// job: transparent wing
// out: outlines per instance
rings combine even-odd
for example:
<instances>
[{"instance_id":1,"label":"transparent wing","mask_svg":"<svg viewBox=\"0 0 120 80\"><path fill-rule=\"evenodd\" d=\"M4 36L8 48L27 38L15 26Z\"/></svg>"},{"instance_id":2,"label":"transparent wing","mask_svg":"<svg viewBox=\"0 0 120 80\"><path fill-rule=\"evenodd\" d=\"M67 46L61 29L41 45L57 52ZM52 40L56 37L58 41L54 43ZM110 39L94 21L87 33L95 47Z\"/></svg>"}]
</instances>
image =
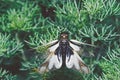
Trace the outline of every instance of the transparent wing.
<instances>
[{"instance_id":1,"label":"transparent wing","mask_svg":"<svg viewBox=\"0 0 120 80\"><path fill-rule=\"evenodd\" d=\"M58 43L56 44L55 45L50 47L48 50L49 55L42 65L39 67L39 72L41 73L48 72L48 71L53 69L57 69L61 68L62 64L62 56L58 55L60 53L56 54L56 50L58 49L59 45L59 43Z\"/></svg>"},{"instance_id":2,"label":"transparent wing","mask_svg":"<svg viewBox=\"0 0 120 80\"><path fill-rule=\"evenodd\" d=\"M81 56L87 57L91 57L95 55L94 54L92 50L96 48L98 48L94 45L89 44L81 42L80 42L76 40L70 40L70 42L69 42L71 47L75 50L73 51L75 51Z\"/></svg>"},{"instance_id":3,"label":"transparent wing","mask_svg":"<svg viewBox=\"0 0 120 80\"><path fill-rule=\"evenodd\" d=\"M72 39L69 43L72 49L78 53L79 55L83 55L82 54L84 50L82 45L79 44L81 43L77 44L79 43L75 43L79 41L73 40Z\"/></svg>"},{"instance_id":4,"label":"transparent wing","mask_svg":"<svg viewBox=\"0 0 120 80\"><path fill-rule=\"evenodd\" d=\"M70 40L70 42L74 44L79 46L80 45L85 45L93 47L97 47L94 45L85 43L75 40Z\"/></svg>"},{"instance_id":5,"label":"transparent wing","mask_svg":"<svg viewBox=\"0 0 120 80\"><path fill-rule=\"evenodd\" d=\"M69 43L72 48L73 49L78 52L80 51L81 47L74 44L72 43L74 42L69 42Z\"/></svg>"},{"instance_id":6,"label":"transparent wing","mask_svg":"<svg viewBox=\"0 0 120 80\"><path fill-rule=\"evenodd\" d=\"M52 49L52 46L56 45L58 42L58 40L54 40L46 44L44 44L40 46L39 46L36 48L37 52L44 53L43 57L44 56L46 58L48 54L49 56L49 53L47 52L51 47ZM53 49L54 49L54 48L53 47Z\"/></svg>"},{"instance_id":7,"label":"transparent wing","mask_svg":"<svg viewBox=\"0 0 120 80\"><path fill-rule=\"evenodd\" d=\"M77 45L75 48L74 46L76 45L72 46L74 45L70 43L70 48L69 46L66 52L66 61L65 61L67 69L68 68L73 68L80 71L80 72L89 73L89 69L88 68L84 63L83 61L78 54L77 51L81 49L78 48L77 50Z\"/></svg>"}]
</instances>

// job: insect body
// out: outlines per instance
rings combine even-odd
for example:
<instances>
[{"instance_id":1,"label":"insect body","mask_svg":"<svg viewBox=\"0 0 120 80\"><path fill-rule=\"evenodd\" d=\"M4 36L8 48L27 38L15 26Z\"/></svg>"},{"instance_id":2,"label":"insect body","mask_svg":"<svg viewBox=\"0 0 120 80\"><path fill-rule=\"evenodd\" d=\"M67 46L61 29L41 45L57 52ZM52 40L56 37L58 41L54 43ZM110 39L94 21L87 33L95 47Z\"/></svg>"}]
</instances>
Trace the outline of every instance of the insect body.
<instances>
[{"instance_id":1,"label":"insect body","mask_svg":"<svg viewBox=\"0 0 120 80\"><path fill-rule=\"evenodd\" d=\"M58 69L62 67L62 66L66 66L68 68L73 68L80 71L80 72L89 73L89 69L88 68L84 63L80 56L79 56L77 52L78 52L82 49L79 48L81 47L77 45L81 44L77 41L75 40L69 40L69 36L68 33L64 32L60 34L60 39L58 40L56 40L48 44L50 45L48 49L49 56L47 58L39 68L39 72L42 73L46 72L53 69Z\"/></svg>"}]
</instances>

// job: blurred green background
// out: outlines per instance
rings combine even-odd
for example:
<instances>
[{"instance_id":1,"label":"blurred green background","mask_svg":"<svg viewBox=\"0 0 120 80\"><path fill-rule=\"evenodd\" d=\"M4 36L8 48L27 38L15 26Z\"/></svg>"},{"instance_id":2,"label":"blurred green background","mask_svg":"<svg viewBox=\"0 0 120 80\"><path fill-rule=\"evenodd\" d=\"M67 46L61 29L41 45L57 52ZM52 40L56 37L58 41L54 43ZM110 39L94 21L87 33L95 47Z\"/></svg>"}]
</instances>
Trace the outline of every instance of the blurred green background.
<instances>
[{"instance_id":1,"label":"blurred green background","mask_svg":"<svg viewBox=\"0 0 120 80\"><path fill-rule=\"evenodd\" d=\"M120 1L118 0L0 0L0 80L67 80L120 80ZM82 56L82 57L85 62L89 67L92 73L88 74L84 74L80 73L77 71L69 69L63 68L59 70L52 71L44 74L40 74L33 69L36 69L44 60L44 51L41 51L42 45L47 43L53 40L58 39L58 36L61 31L67 31L71 34L70 39L75 39L79 41L91 44L97 46L97 48L87 48L84 50L88 50L95 56Z\"/></svg>"}]
</instances>

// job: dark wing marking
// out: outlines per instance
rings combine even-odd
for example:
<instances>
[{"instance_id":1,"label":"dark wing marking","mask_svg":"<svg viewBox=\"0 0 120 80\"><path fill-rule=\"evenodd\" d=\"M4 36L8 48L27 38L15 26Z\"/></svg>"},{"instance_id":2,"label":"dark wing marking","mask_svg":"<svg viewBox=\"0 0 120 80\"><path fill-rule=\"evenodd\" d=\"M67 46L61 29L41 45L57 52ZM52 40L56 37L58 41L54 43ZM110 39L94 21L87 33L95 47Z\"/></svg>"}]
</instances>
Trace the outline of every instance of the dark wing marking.
<instances>
[{"instance_id":1,"label":"dark wing marking","mask_svg":"<svg viewBox=\"0 0 120 80\"><path fill-rule=\"evenodd\" d=\"M57 55L59 62L62 57L62 53L61 55L62 51L61 47L58 47L55 51L55 55Z\"/></svg>"},{"instance_id":2,"label":"dark wing marking","mask_svg":"<svg viewBox=\"0 0 120 80\"><path fill-rule=\"evenodd\" d=\"M72 57L70 56L74 54L72 50L73 50L68 44L66 51L66 58L69 63L70 58Z\"/></svg>"}]
</instances>

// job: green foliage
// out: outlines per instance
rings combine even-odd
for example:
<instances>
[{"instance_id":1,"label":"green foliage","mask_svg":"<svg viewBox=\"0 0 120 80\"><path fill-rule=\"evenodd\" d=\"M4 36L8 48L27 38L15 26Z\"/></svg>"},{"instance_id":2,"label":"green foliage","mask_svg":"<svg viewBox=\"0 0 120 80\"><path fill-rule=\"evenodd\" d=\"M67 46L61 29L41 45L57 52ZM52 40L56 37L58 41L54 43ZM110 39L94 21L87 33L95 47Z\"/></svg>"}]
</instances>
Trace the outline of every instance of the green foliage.
<instances>
[{"instance_id":1,"label":"green foliage","mask_svg":"<svg viewBox=\"0 0 120 80\"><path fill-rule=\"evenodd\" d=\"M46 33L38 34L40 33L36 32L31 36L29 36L30 40L28 41L30 42L26 41L30 46L31 47L37 47L42 44L44 45L48 43L50 41L54 40L58 38L59 34L58 30L55 29L51 26L50 28L46 29ZM46 35L47 34L49 35Z\"/></svg>"},{"instance_id":2,"label":"green foliage","mask_svg":"<svg viewBox=\"0 0 120 80\"><path fill-rule=\"evenodd\" d=\"M35 0L37 1L29 0L23 0L19 1L13 0L4 0L0 1L0 69L0 79L7 80L63 80L67 78L69 80L119 80L120 78L119 74L120 74L120 38L120 2L117 0L50 0L52 1L46 0ZM38 74L37 69L41 63L45 60L46 56L45 52L47 48L44 45L53 40L58 39L59 33L64 31L68 31L70 34L70 39L75 39L79 41L85 42L97 46L94 48L87 48L84 50L90 50L94 55L94 57L83 57L83 58L85 62L89 67L92 73L88 74L83 74L78 72L74 70L63 68L59 70L52 71L44 74Z\"/></svg>"},{"instance_id":3,"label":"green foliage","mask_svg":"<svg viewBox=\"0 0 120 80\"><path fill-rule=\"evenodd\" d=\"M15 38L17 39L12 39L11 40L10 35L6 35L5 33L5 35L1 33L0 34L0 45L1 43L0 48L0 57L10 58L11 57L17 54L22 51L23 44L18 40L20 39Z\"/></svg>"},{"instance_id":4,"label":"green foliage","mask_svg":"<svg viewBox=\"0 0 120 80\"><path fill-rule=\"evenodd\" d=\"M115 38L117 34L118 33L114 32L114 27L112 25L106 26L108 25L101 25L97 26L93 25L90 25L88 29L88 26L83 27L82 30L79 31L82 38L83 37L90 38L92 44L95 44L95 42L101 42L105 44L107 42L109 42L114 40L117 38Z\"/></svg>"},{"instance_id":5,"label":"green foliage","mask_svg":"<svg viewBox=\"0 0 120 80\"><path fill-rule=\"evenodd\" d=\"M33 30L37 27L33 25L32 21L34 21L34 17L35 17L38 15L36 14L39 9L38 6L33 5L35 4L30 4L26 3L25 4L21 4L22 7L19 9L9 9L11 10L7 11L7 14L1 17L0 21L2 25L1 24L1 29L6 32L9 32L17 30L18 31L28 31Z\"/></svg>"},{"instance_id":6,"label":"green foliage","mask_svg":"<svg viewBox=\"0 0 120 80\"><path fill-rule=\"evenodd\" d=\"M16 80L16 75L13 75L7 71L2 69L1 67L0 72L0 79L3 80Z\"/></svg>"},{"instance_id":7,"label":"green foliage","mask_svg":"<svg viewBox=\"0 0 120 80\"><path fill-rule=\"evenodd\" d=\"M104 61L102 61L99 63L103 69L104 71L103 76L105 80L111 80L116 79L114 80L119 80L120 76L119 77L120 71L120 67L119 69L120 65L120 57L119 59L120 53L120 49L118 48L114 50L113 49L110 53L109 51L108 54L109 59L104 58L103 57Z\"/></svg>"},{"instance_id":8,"label":"green foliage","mask_svg":"<svg viewBox=\"0 0 120 80\"><path fill-rule=\"evenodd\" d=\"M89 15L91 19L97 19L101 21L102 21L107 17L114 15L120 15L120 7L119 9L120 5L120 4L117 4L116 0L108 0L110 1L106 0L85 0L84 3L85 6L84 7Z\"/></svg>"},{"instance_id":9,"label":"green foliage","mask_svg":"<svg viewBox=\"0 0 120 80\"><path fill-rule=\"evenodd\" d=\"M74 0L75 1L68 0L66 1L62 1L59 3L56 2L54 5L54 6L56 10L55 13L56 11L56 18L55 22L52 22L54 25L55 26L60 28L62 32L63 31L69 31L72 35L73 31L74 33L77 32L78 32L78 30L82 27L84 27L82 26L86 23L84 21L83 23L81 19L81 15L80 12L81 14L80 10L81 4L79 1L78 3Z\"/></svg>"},{"instance_id":10,"label":"green foliage","mask_svg":"<svg viewBox=\"0 0 120 80\"><path fill-rule=\"evenodd\" d=\"M23 44L21 43L17 37L17 36L13 38L12 39L11 35L4 34L0 33L0 45L1 43L0 48L0 67L2 67L4 69L10 69L11 71L11 68L15 69L10 72L14 72L18 73L15 71L18 71L18 69L21 63L20 60L23 58L21 58L23 51L22 47L23 49ZM9 77L8 75L8 79L5 80L8 80L9 78ZM13 79L11 77L11 80ZM7 78L7 76L5 77ZM12 77L12 74L11 76Z\"/></svg>"}]
</instances>

